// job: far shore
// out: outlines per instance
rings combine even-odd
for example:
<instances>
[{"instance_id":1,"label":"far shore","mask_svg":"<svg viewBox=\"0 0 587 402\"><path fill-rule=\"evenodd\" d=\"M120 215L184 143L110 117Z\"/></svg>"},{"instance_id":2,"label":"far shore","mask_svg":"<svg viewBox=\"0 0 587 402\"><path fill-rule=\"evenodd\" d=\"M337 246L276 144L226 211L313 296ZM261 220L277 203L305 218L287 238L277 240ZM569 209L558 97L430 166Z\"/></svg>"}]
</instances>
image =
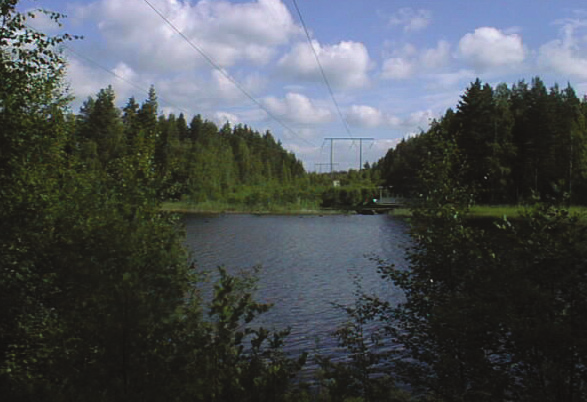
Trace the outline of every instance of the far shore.
<instances>
[{"instance_id":1,"label":"far shore","mask_svg":"<svg viewBox=\"0 0 587 402\"><path fill-rule=\"evenodd\" d=\"M306 215L310 216L331 215L353 215L357 213L354 210L348 209L321 209L317 207L305 208L301 208L277 206L268 209L256 208L247 208L242 206L219 203L195 203L177 202L162 202L162 209L164 211L185 214L197 214L208 215L231 214L274 215ZM509 205L478 205L472 207L467 215L472 218L491 218L500 219L505 217L514 219L519 218L521 212L524 208L523 206ZM389 215L400 218L411 218L411 211L409 208L398 208L389 212ZM569 212L583 215L587 215L587 208L578 206L572 206Z\"/></svg>"},{"instance_id":2,"label":"far shore","mask_svg":"<svg viewBox=\"0 0 587 402\"><path fill-rule=\"evenodd\" d=\"M355 214L356 212L352 210L326 209L299 209L284 207L279 207L267 209L255 208L250 209L232 205L204 203L202 204L193 204L182 202L162 202L162 209L163 211L185 214L201 214L205 215L230 214L272 215L314 215L318 216L323 215L344 215Z\"/></svg>"}]
</instances>

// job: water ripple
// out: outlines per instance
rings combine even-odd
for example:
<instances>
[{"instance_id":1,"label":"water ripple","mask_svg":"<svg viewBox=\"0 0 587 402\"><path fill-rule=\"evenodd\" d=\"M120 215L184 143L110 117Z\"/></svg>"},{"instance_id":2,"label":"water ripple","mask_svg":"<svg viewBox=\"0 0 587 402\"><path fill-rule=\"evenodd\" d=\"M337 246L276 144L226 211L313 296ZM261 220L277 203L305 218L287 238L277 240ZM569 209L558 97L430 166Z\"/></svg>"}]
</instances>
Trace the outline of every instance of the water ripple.
<instances>
[{"instance_id":1,"label":"water ripple","mask_svg":"<svg viewBox=\"0 0 587 402\"><path fill-rule=\"evenodd\" d=\"M319 343L321 353L336 353L338 343L331 336L332 332L347 321L346 315L333 304L353 305L358 284L367 293L375 294L392 300L401 298L401 294L387 282L382 281L377 271L377 263L365 256L375 256L400 266L405 266L404 251L409 242L408 227L403 221L384 216L285 216L222 215L217 217L186 216L184 220L186 228L186 243L191 250L198 266L203 270L212 271L219 265L225 265L230 273L257 265L262 265L259 281L258 298L263 301L273 303L274 307L260 319L264 326L280 328L291 327L291 334L287 343L287 350L293 353L314 350Z\"/></svg>"}]
</instances>

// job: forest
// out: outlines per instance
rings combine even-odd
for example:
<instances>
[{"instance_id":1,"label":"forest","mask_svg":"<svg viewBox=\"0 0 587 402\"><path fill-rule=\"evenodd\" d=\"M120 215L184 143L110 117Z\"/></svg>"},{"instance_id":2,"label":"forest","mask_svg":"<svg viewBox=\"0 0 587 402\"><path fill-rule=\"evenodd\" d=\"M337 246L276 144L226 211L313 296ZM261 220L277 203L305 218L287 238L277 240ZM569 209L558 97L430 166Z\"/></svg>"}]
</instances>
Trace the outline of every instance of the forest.
<instances>
[{"instance_id":1,"label":"forest","mask_svg":"<svg viewBox=\"0 0 587 402\"><path fill-rule=\"evenodd\" d=\"M158 104L155 89L151 88L147 99L141 105L132 97L121 111L117 108L114 91L109 86L84 102L79 113L65 116L68 135L67 150L90 170L113 172L122 157L148 144L153 155L152 166L157 198L164 201L180 201L184 205L195 206L210 205L234 210L317 209L324 207L351 207L375 191L377 179L372 180L369 172L337 172L336 177L342 184L341 188L332 190L332 175L307 173L302 164L292 153L285 150L269 131L262 134L244 125L231 126L227 123L220 127L196 114L187 124L185 116L165 115L158 113Z\"/></svg>"},{"instance_id":2,"label":"forest","mask_svg":"<svg viewBox=\"0 0 587 402\"><path fill-rule=\"evenodd\" d=\"M475 189L477 202L487 204L522 204L535 196L544 197L559 197L566 194L570 203L587 204L587 99L579 99L570 84L563 90L556 84L548 90L538 76L529 83L521 81L509 87L504 83L493 88L478 79L470 85L462 96L456 110L448 109L442 118L432 123L429 130L411 138L405 139L376 164L375 169L379 170L386 185L391 186L397 193L411 197L418 193L418 173L425 159L435 145L431 138L441 133L445 141L453 142L461 155L463 164L460 168L467 172L463 183Z\"/></svg>"},{"instance_id":3,"label":"forest","mask_svg":"<svg viewBox=\"0 0 587 402\"><path fill-rule=\"evenodd\" d=\"M108 87L86 101L78 114L72 113L64 79L66 61L57 48L75 36L47 36L26 26L28 15L17 12L17 0L0 0L0 291L0 394L5 401L577 401L587 399L587 230L582 217L567 212L565 205L586 202L585 102L578 99L571 87L546 89L540 80L493 88L476 80L466 91L455 112L450 110L427 131L400 144L370 169L338 174L343 186L333 191L330 176L306 173L301 163L268 132L261 134L246 126L218 126L202 118L159 114L155 88L141 104L131 98L121 111L115 105L115 93ZM221 267L209 301L198 292L204 279L183 244L183 231L178 216L162 210L162 201L181 200L195 203L227 200L235 205L268 208L272 204L333 206L358 202L381 181L398 193L413 199L407 271L379 260L381 280L404 291L405 301L395 305L366 294L358 294L355 305L345 308L349 323L334 333L348 357L340 362L318 357L320 367L311 385L297 379L309 355L285 355L288 330L269 330L255 324L255 319L271 307L254 299L255 271L233 276ZM468 217L469 208L476 203L524 203L520 218L479 221ZM58 21L63 16L48 12L49 17Z\"/></svg>"},{"instance_id":4,"label":"forest","mask_svg":"<svg viewBox=\"0 0 587 402\"><path fill-rule=\"evenodd\" d=\"M195 202L226 200L230 203L253 205L261 201L262 195L249 189L265 187L265 198L270 198L277 202L296 202L295 194L287 190L305 176L305 172L301 163L267 132L262 135L246 126L239 125L233 128L227 123L220 129L212 122L204 119L199 115L194 116L188 125L183 114L176 116L159 114L155 89L151 88L147 99L140 105L132 97L121 111L115 106L115 92L109 87L85 101L78 115L68 116L70 137L70 150L92 169L106 171L128 152L133 152L144 143L151 147L153 173L156 178L157 197L162 200L187 200ZM275 189L278 183L280 191Z\"/></svg>"}]
</instances>

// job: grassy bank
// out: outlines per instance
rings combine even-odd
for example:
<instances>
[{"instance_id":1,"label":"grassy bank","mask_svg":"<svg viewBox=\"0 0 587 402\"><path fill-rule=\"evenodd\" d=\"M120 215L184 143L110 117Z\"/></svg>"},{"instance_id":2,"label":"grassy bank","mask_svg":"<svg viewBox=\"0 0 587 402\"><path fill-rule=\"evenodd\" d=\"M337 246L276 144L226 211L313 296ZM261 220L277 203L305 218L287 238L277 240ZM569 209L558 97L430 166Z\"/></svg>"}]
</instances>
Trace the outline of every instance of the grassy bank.
<instances>
[{"instance_id":1,"label":"grassy bank","mask_svg":"<svg viewBox=\"0 0 587 402\"><path fill-rule=\"evenodd\" d=\"M523 206L513 205L474 205L469 212L469 216L473 218L493 218L497 219L505 217L510 218L515 218L519 217L524 208ZM390 215L400 217L411 217L411 211L407 208L398 208L390 212ZM587 216L587 207L581 206L573 206L569 209L571 213L576 213L582 215Z\"/></svg>"},{"instance_id":2,"label":"grassy bank","mask_svg":"<svg viewBox=\"0 0 587 402\"><path fill-rule=\"evenodd\" d=\"M247 214L303 215L351 214L354 214L354 210L324 209L316 204L307 204L303 205L295 204L285 205L251 206L210 201L198 203L194 203L179 201L162 203L162 210L171 212L203 214L238 213ZM499 219L505 217L514 219L520 216L520 212L523 211L524 206L508 205L476 205L471 208L469 215L472 218L492 218ZM411 217L411 210L408 208L398 208L389 212L389 215L402 218L407 218ZM576 213L587 216L587 207L579 206L574 206L570 208L570 213Z\"/></svg>"},{"instance_id":3,"label":"grassy bank","mask_svg":"<svg viewBox=\"0 0 587 402\"><path fill-rule=\"evenodd\" d=\"M390 211L389 210L389 215L397 217L406 218L412 217L411 216L411 210L408 208L397 208Z\"/></svg>"},{"instance_id":4,"label":"grassy bank","mask_svg":"<svg viewBox=\"0 0 587 402\"><path fill-rule=\"evenodd\" d=\"M495 218L497 219L505 217L511 218L515 218L520 216L520 212L523 210L523 206L511 205L475 205L469 210L469 215L474 218Z\"/></svg>"},{"instance_id":5,"label":"grassy bank","mask_svg":"<svg viewBox=\"0 0 587 402\"><path fill-rule=\"evenodd\" d=\"M470 217L485 218L501 218L505 216L509 218L517 218L524 209L524 206L520 205L519 206L513 205L498 205L494 206L478 205L471 208L470 213ZM571 214L578 214L583 216L582 219L587 215L587 207L581 206L572 206L568 209Z\"/></svg>"},{"instance_id":6,"label":"grassy bank","mask_svg":"<svg viewBox=\"0 0 587 402\"><path fill-rule=\"evenodd\" d=\"M346 214L350 211L322 209L317 205L300 205L296 204L286 205L250 206L232 204L220 202L209 202L195 203L176 201L178 202L162 202L162 209L165 211L183 213L206 214L232 213L255 214L295 215L315 215L338 214Z\"/></svg>"}]
</instances>

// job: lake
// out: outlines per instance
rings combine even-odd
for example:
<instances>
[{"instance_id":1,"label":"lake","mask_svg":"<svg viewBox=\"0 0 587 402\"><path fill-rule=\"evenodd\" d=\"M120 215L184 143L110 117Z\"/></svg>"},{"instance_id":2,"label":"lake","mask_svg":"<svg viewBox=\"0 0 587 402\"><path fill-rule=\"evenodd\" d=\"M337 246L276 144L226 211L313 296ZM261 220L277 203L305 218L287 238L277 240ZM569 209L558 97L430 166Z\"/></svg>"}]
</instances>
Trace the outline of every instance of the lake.
<instances>
[{"instance_id":1,"label":"lake","mask_svg":"<svg viewBox=\"0 0 587 402\"><path fill-rule=\"evenodd\" d=\"M405 248L409 245L408 225L400 219L384 215L339 215L309 216L237 215L229 214L216 216L188 215L184 217L187 245L192 251L197 266L202 270L213 271L220 265L224 265L230 273L257 265L262 266L259 278L258 300L273 303L274 307L262 317L261 321L264 326L282 329L290 326L291 333L287 340L286 350L295 354L302 351L313 352L318 345L322 354L336 355L337 344L330 334L348 320L345 313L334 305L353 305L359 284L364 292L374 294L389 300L401 300L401 293L387 282L382 280L377 272L377 262L368 259L374 256L384 259L401 267L405 267Z\"/></svg>"}]
</instances>

